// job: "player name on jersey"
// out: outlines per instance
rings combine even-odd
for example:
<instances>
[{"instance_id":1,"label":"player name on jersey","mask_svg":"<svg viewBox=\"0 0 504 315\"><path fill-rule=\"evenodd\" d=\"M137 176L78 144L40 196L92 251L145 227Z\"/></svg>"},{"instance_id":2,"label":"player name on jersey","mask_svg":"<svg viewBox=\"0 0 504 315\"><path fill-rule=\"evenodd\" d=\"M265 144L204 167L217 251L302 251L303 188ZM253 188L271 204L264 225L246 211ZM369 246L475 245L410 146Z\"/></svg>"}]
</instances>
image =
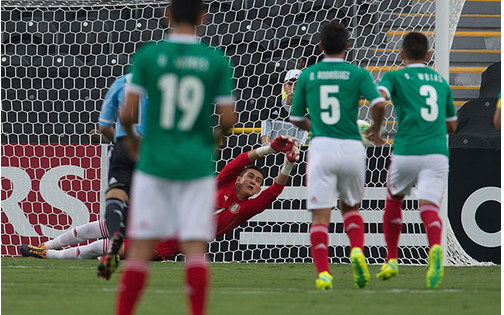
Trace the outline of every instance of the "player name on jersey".
<instances>
[{"instance_id":1,"label":"player name on jersey","mask_svg":"<svg viewBox=\"0 0 504 315\"><path fill-rule=\"evenodd\" d=\"M208 71L209 67L209 61L205 58L203 58L195 56L180 56L182 57L178 57L175 61L175 67L179 69L191 69L197 71Z\"/></svg>"},{"instance_id":2,"label":"player name on jersey","mask_svg":"<svg viewBox=\"0 0 504 315\"><path fill-rule=\"evenodd\" d=\"M442 77L436 74L430 73L417 73L419 80L424 81L428 81L443 82L443 81ZM405 78L409 79L409 76L406 72L405 76L408 76Z\"/></svg>"},{"instance_id":3,"label":"player name on jersey","mask_svg":"<svg viewBox=\"0 0 504 315\"><path fill-rule=\"evenodd\" d=\"M350 75L350 71L317 71L317 79L320 80L328 80L332 79L345 80L349 80ZM310 73L310 80L314 80L316 78L315 77L314 73Z\"/></svg>"}]
</instances>

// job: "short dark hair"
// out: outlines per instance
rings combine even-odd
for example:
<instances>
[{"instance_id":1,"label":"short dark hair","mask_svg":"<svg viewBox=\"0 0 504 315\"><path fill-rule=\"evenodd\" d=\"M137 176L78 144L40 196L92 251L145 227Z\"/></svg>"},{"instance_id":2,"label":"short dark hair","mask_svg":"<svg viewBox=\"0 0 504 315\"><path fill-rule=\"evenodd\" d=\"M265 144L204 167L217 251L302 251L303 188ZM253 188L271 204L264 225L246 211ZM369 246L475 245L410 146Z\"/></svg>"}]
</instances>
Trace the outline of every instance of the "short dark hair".
<instances>
[{"instance_id":1,"label":"short dark hair","mask_svg":"<svg viewBox=\"0 0 504 315\"><path fill-rule=\"evenodd\" d=\"M346 44L348 40L348 32L344 26L336 21L332 21L324 26L320 32L320 36L321 44L323 48L325 53L330 55L334 54L338 54L344 51Z\"/></svg>"},{"instance_id":2,"label":"short dark hair","mask_svg":"<svg viewBox=\"0 0 504 315\"><path fill-rule=\"evenodd\" d=\"M240 173L240 177L242 177L247 171L251 169L260 172L263 177L263 181L265 177L266 177L263 170L259 167L255 165L251 164L252 165L249 165Z\"/></svg>"},{"instance_id":3,"label":"short dark hair","mask_svg":"<svg viewBox=\"0 0 504 315\"><path fill-rule=\"evenodd\" d=\"M427 37L423 34L418 32L410 32L404 37L403 44L403 50L407 58L411 60L423 60L428 52L428 41Z\"/></svg>"},{"instance_id":4,"label":"short dark hair","mask_svg":"<svg viewBox=\"0 0 504 315\"><path fill-rule=\"evenodd\" d=\"M204 10L203 0L172 0L168 8L172 14L172 19L175 24L186 23L197 25L199 16Z\"/></svg>"}]
</instances>

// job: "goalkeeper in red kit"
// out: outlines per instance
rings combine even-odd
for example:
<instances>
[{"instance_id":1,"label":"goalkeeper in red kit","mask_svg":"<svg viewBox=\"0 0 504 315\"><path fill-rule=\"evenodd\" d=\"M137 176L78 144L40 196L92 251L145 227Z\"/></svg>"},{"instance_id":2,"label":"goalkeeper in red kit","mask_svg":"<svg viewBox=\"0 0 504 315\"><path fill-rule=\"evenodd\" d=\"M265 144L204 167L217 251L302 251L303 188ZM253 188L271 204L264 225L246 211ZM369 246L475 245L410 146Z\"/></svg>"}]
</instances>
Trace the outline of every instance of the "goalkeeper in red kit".
<instances>
[{"instance_id":1,"label":"goalkeeper in red kit","mask_svg":"<svg viewBox=\"0 0 504 315\"><path fill-rule=\"evenodd\" d=\"M217 228L216 237L220 236L232 230L256 215L264 211L282 192L291 171L299 157L299 150L291 138L279 136L273 140L271 144L254 150L243 153L226 165L216 178L217 183L216 208L214 215L217 221ZM81 247L60 250L48 248L34 248L32 257L40 258L71 259L93 259L106 253L108 240L103 239ZM264 177L263 171L252 163L262 157L287 150L284 163L273 185L264 190L255 198L249 199L260 192ZM156 243L152 260L166 260L180 253L179 245L176 240L169 240ZM95 221L76 228L79 235L81 230L91 230L87 226L98 225L100 221ZM129 240L125 240L125 247L120 250L121 257L127 255ZM100 238L100 235L89 235L89 239ZM65 243L64 246L75 244L75 243ZM58 238L67 239L61 234ZM72 230L65 233L76 233Z\"/></svg>"}]
</instances>

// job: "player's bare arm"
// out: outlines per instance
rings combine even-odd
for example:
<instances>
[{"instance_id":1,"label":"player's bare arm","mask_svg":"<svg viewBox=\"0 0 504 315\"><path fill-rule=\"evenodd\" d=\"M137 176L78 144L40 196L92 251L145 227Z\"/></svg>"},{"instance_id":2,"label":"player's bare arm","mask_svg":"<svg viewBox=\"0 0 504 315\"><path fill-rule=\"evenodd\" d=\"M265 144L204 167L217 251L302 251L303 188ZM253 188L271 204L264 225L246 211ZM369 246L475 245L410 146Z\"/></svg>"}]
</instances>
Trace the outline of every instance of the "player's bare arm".
<instances>
[{"instance_id":1,"label":"player's bare arm","mask_svg":"<svg viewBox=\"0 0 504 315\"><path fill-rule=\"evenodd\" d=\"M293 118L291 115L290 120L291 122L298 127L305 130L310 131L311 127L311 120L305 116L303 120L293 120Z\"/></svg>"},{"instance_id":2,"label":"player's bare arm","mask_svg":"<svg viewBox=\"0 0 504 315\"><path fill-rule=\"evenodd\" d=\"M219 127L215 129L214 136L217 141L221 140L222 135L226 133L237 121L237 116L234 110L234 103L228 103L224 104L219 104L216 107L217 113L220 114L220 123Z\"/></svg>"},{"instance_id":3,"label":"player's bare arm","mask_svg":"<svg viewBox=\"0 0 504 315\"><path fill-rule=\"evenodd\" d=\"M120 116L121 121L125 130L127 134L128 142L128 149L130 153L131 158L136 161L138 158L138 153L140 140L135 134L133 130L133 125L136 120L135 117L138 117L138 111L140 99L140 95L136 93L131 92L127 92L124 108L122 110Z\"/></svg>"},{"instance_id":4,"label":"player's bare arm","mask_svg":"<svg viewBox=\"0 0 504 315\"><path fill-rule=\"evenodd\" d=\"M381 137L381 132L382 122L384 117L385 111L385 102L382 101L375 104L372 108L371 113L373 120L372 126L368 129L367 133L369 133L368 139L376 145L380 146L380 145L384 144L384 140Z\"/></svg>"},{"instance_id":5,"label":"player's bare arm","mask_svg":"<svg viewBox=\"0 0 504 315\"><path fill-rule=\"evenodd\" d=\"M115 134L115 128L112 126L105 126L99 125L98 128L101 133L108 139L112 142L114 138Z\"/></svg>"},{"instance_id":6,"label":"player's bare arm","mask_svg":"<svg viewBox=\"0 0 504 315\"><path fill-rule=\"evenodd\" d=\"M457 127L457 121L447 121L446 124L447 131L448 133L452 133L456 131Z\"/></svg>"}]
</instances>

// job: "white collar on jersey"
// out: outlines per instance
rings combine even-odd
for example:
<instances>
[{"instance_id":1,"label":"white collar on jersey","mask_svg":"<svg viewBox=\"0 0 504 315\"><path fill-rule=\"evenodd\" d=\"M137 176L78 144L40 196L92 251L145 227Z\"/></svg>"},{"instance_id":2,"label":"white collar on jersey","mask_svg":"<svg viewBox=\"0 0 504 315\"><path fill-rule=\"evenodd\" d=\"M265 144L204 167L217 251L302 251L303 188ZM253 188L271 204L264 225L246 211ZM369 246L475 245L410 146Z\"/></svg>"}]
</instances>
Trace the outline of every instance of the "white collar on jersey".
<instances>
[{"instance_id":1,"label":"white collar on jersey","mask_svg":"<svg viewBox=\"0 0 504 315\"><path fill-rule=\"evenodd\" d=\"M426 67L426 65L422 63L412 63L414 64L410 64L406 67Z\"/></svg>"},{"instance_id":2,"label":"white collar on jersey","mask_svg":"<svg viewBox=\"0 0 504 315\"><path fill-rule=\"evenodd\" d=\"M328 62L344 62L344 59L340 58L331 57L327 57L325 58L321 61Z\"/></svg>"},{"instance_id":3,"label":"white collar on jersey","mask_svg":"<svg viewBox=\"0 0 504 315\"><path fill-rule=\"evenodd\" d=\"M171 33L166 36L166 40L173 42L180 43L198 43L199 41L198 37L194 36L196 35L180 34L175 34Z\"/></svg>"}]
</instances>

